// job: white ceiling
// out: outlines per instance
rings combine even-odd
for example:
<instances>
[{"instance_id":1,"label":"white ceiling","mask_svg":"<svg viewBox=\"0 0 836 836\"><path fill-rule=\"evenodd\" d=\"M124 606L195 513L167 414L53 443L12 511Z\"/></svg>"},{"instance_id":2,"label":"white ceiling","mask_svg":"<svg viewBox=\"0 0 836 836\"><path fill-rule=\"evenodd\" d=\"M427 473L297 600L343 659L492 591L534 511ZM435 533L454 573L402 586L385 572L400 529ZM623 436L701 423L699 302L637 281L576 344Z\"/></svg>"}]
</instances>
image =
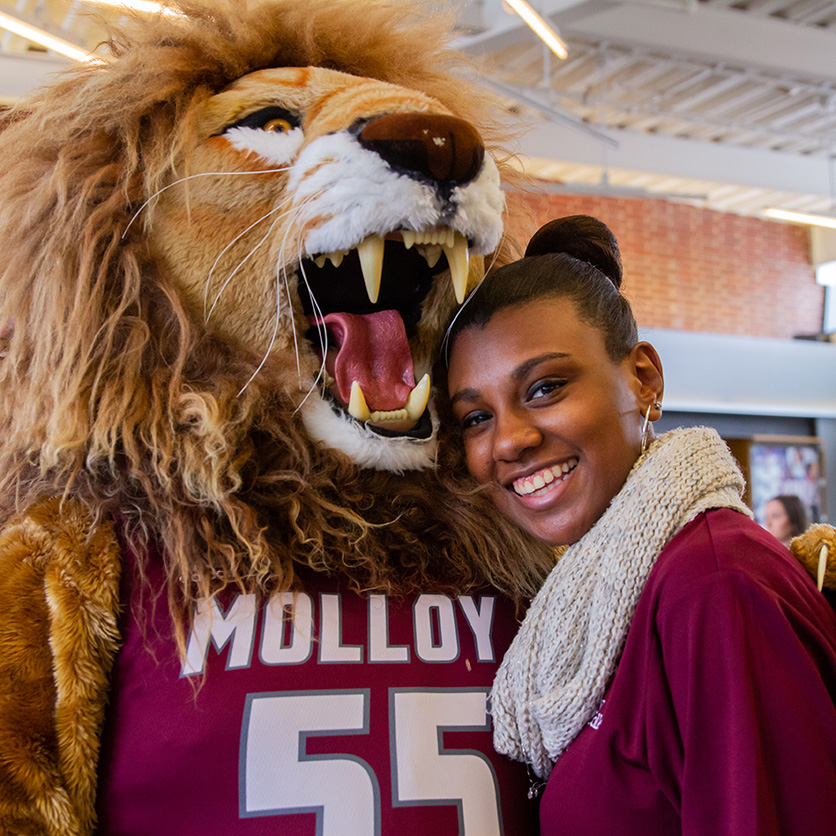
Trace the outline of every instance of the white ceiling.
<instances>
[{"instance_id":1,"label":"white ceiling","mask_svg":"<svg viewBox=\"0 0 836 836\"><path fill-rule=\"evenodd\" d=\"M836 1L828 0L548 0L533 4L558 30L569 46L569 59L562 61L550 55L518 17L504 10L501 0L476 0L460 3L462 30L457 46L484 59L493 87L519 103L520 111L534 126L519 144L532 174L569 183L609 183L608 191L629 190L704 195L699 206L754 215L769 205L808 211L831 211L834 193L832 154L836 141Z\"/></svg>"},{"instance_id":2,"label":"white ceiling","mask_svg":"<svg viewBox=\"0 0 836 836\"><path fill-rule=\"evenodd\" d=\"M454 44L485 63L484 81L498 91L528 127L518 146L527 171L541 178L591 191L630 194L658 193L698 196L698 206L755 215L768 205L810 211L832 211L835 191L832 157L836 143L836 0L532 0L532 5L557 28L569 47L569 59L561 61L551 54L517 16L503 8L502 0L445 0L457 12L461 33ZM0 8L88 47L99 41L101 33L87 13L101 8L76 0L0 0ZM13 100L69 62L58 56L33 50L21 37L0 35L0 99Z\"/></svg>"}]
</instances>

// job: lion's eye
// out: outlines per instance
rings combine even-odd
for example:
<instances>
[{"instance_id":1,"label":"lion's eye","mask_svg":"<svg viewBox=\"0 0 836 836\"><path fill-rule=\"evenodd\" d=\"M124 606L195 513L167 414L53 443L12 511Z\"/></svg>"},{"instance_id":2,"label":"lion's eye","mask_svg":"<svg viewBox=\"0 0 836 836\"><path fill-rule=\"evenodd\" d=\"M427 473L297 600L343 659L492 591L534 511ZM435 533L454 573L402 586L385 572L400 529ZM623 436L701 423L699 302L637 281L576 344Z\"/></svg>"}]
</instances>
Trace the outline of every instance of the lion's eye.
<instances>
[{"instance_id":1,"label":"lion's eye","mask_svg":"<svg viewBox=\"0 0 836 836\"><path fill-rule=\"evenodd\" d=\"M276 132L286 133L293 129L294 126L286 119L282 118L278 118L270 120L263 125L263 131Z\"/></svg>"},{"instance_id":2,"label":"lion's eye","mask_svg":"<svg viewBox=\"0 0 836 836\"><path fill-rule=\"evenodd\" d=\"M279 133L287 133L301 126L301 116L279 106L269 106L253 112L229 125L224 129L224 133L234 128L242 127Z\"/></svg>"}]
</instances>

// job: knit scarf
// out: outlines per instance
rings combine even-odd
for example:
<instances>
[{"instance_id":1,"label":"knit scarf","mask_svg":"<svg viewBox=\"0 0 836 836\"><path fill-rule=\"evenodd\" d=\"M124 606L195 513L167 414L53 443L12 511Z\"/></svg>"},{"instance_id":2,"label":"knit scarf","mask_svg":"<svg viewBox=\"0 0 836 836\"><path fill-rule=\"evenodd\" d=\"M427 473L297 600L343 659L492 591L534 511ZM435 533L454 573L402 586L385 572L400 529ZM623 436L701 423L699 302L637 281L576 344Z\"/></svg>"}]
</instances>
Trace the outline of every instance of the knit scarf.
<instances>
[{"instance_id":1,"label":"knit scarf","mask_svg":"<svg viewBox=\"0 0 836 836\"><path fill-rule=\"evenodd\" d=\"M704 510L727 507L752 516L741 500L744 480L726 445L714 430L700 427L674 430L658 438L636 462L621 490L591 530L563 553L534 600L496 675L492 696L495 748L501 753L530 764L538 777L545 779L560 756L597 711L616 668L638 599L657 557L678 531Z\"/></svg>"}]
</instances>

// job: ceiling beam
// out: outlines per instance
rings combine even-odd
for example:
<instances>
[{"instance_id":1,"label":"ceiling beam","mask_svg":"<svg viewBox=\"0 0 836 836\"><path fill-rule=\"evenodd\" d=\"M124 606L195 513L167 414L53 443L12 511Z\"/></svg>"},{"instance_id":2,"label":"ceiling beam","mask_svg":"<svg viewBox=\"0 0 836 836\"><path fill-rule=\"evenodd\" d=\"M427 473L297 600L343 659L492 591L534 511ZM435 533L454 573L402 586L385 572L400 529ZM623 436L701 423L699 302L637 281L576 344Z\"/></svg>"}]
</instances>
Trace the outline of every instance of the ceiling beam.
<instances>
[{"instance_id":1,"label":"ceiling beam","mask_svg":"<svg viewBox=\"0 0 836 836\"><path fill-rule=\"evenodd\" d=\"M513 150L524 156L584 165L601 165L605 162L612 168L647 172L684 178L733 184L737 186L829 197L829 188L826 159L821 156L804 156L737 147L721 144L620 131L608 132L618 143L618 147L604 150L600 144L571 129L553 123L539 122L522 136Z\"/></svg>"},{"instance_id":2,"label":"ceiling beam","mask_svg":"<svg viewBox=\"0 0 836 836\"><path fill-rule=\"evenodd\" d=\"M793 75L836 84L836 63L832 59L836 45L833 33L817 27L804 27L773 18L744 14L735 10L684 2L663 2L659 0L564 0L545 4L543 16L556 27L565 38L577 37L598 42L648 48L662 54L681 55L738 67L745 66L755 67L784 76ZM486 14L501 3L484 3L485 31L457 39L453 46L473 54L489 53L535 37L515 15Z\"/></svg>"},{"instance_id":3,"label":"ceiling beam","mask_svg":"<svg viewBox=\"0 0 836 836\"><path fill-rule=\"evenodd\" d=\"M574 20L561 24L561 13L552 18L566 37L579 36L607 42L654 48L660 52L687 55L735 66L752 66L786 75L796 75L836 83L836 64L832 57L836 48L836 39L832 33L815 27L804 27L775 19L743 14L734 10L718 9L703 4L687 12L634 0L628 0Z\"/></svg>"}]
</instances>

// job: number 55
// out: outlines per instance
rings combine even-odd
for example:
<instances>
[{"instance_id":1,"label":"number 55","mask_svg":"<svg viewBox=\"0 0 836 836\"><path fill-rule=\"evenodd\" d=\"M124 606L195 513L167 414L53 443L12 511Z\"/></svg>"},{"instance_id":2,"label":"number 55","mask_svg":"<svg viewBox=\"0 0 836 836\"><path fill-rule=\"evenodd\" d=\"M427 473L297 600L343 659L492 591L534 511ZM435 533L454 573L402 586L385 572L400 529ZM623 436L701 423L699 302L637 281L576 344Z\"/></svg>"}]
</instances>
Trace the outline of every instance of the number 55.
<instances>
[{"instance_id":1,"label":"number 55","mask_svg":"<svg viewBox=\"0 0 836 836\"><path fill-rule=\"evenodd\" d=\"M241 817L315 812L317 836L381 836L380 792L377 778L368 762L349 754L308 755L306 741L309 736L369 734L369 693L366 689L351 691L286 692L249 695L245 711L241 739L239 804ZM488 759L482 753L444 749L444 731L487 729L486 688L438 690L390 689L390 753L393 787L393 806L454 804L458 807L460 836L499 836L502 832L496 779Z\"/></svg>"}]
</instances>

